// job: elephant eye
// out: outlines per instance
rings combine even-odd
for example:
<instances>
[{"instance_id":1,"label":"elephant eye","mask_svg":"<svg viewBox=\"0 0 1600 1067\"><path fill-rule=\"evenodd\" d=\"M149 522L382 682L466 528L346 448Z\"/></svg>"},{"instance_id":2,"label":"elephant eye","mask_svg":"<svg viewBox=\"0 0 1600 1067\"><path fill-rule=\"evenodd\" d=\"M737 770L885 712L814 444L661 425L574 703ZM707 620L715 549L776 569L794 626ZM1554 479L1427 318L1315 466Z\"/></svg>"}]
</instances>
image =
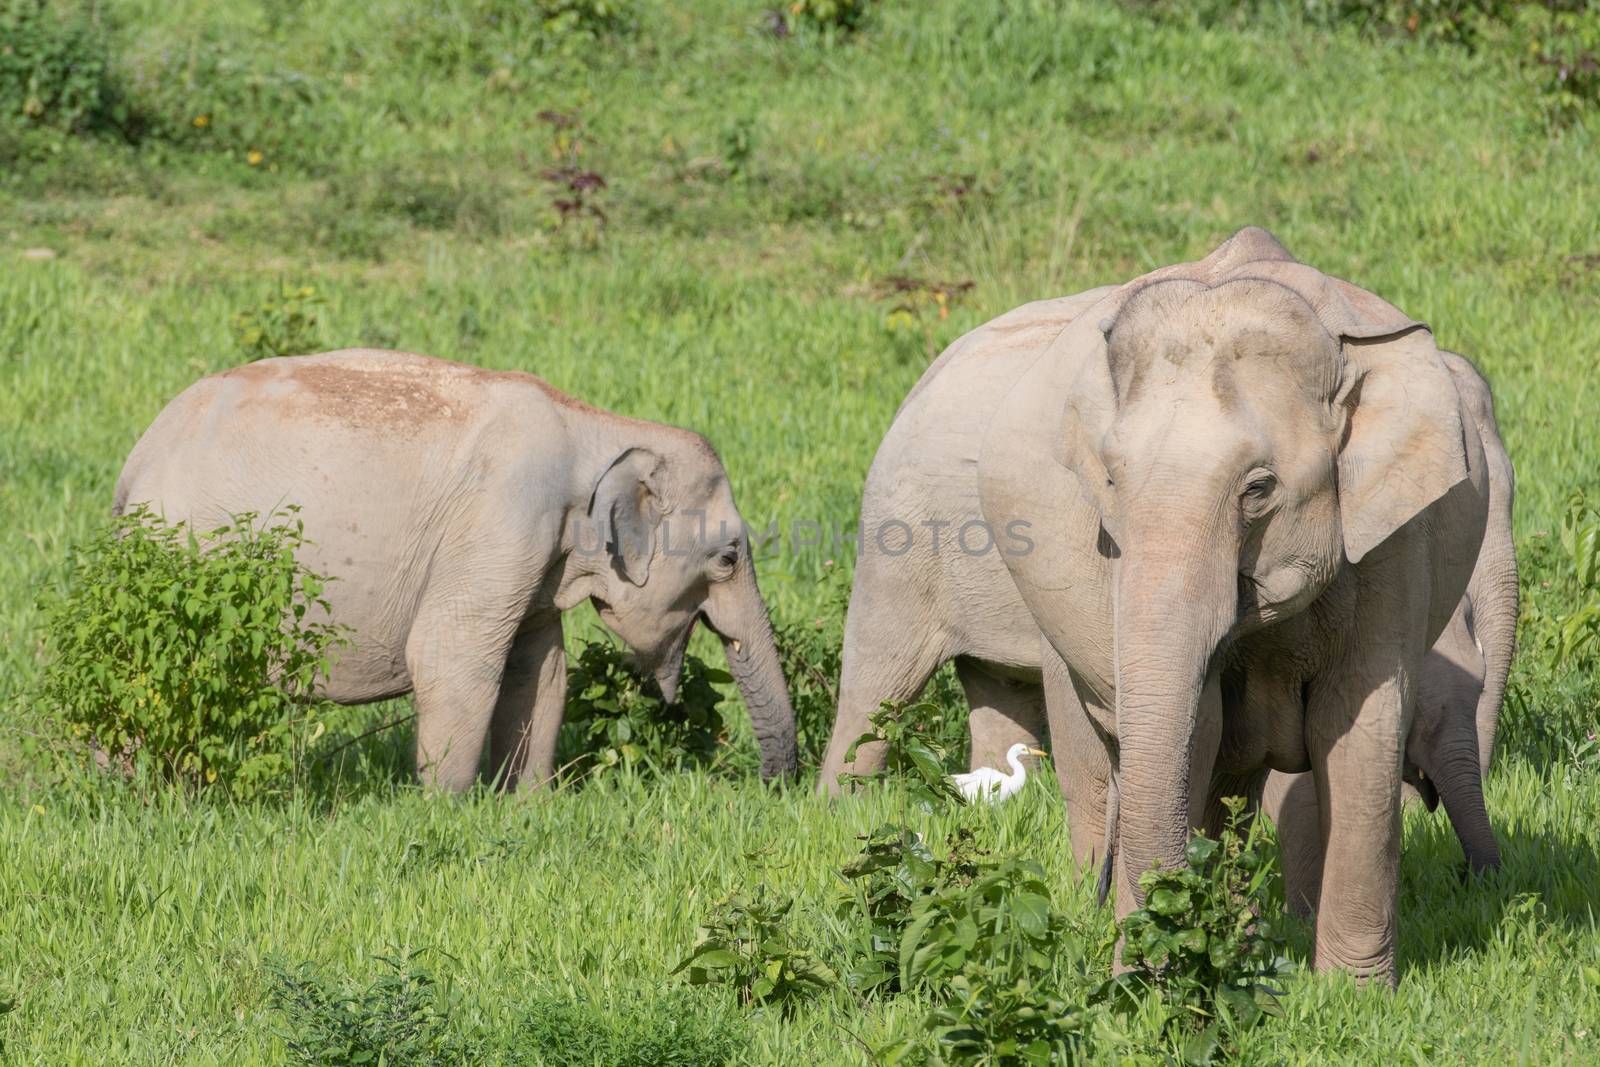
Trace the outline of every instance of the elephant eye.
<instances>
[{"instance_id":1,"label":"elephant eye","mask_svg":"<svg viewBox=\"0 0 1600 1067\"><path fill-rule=\"evenodd\" d=\"M723 572L731 572L738 560L738 544L731 544L714 551L712 561L715 568Z\"/></svg>"},{"instance_id":2,"label":"elephant eye","mask_svg":"<svg viewBox=\"0 0 1600 1067\"><path fill-rule=\"evenodd\" d=\"M1258 503L1266 499L1272 492L1276 485L1276 479L1271 473L1263 472L1252 477L1244 488L1242 495L1248 501Z\"/></svg>"}]
</instances>

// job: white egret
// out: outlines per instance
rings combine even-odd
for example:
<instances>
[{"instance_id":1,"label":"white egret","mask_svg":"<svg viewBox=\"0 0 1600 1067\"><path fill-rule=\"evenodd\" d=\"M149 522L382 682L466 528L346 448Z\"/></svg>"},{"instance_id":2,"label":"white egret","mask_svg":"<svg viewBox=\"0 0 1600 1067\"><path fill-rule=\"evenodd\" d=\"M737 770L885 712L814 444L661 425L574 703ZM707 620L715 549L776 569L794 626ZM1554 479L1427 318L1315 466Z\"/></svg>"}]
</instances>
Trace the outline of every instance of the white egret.
<instances>
[{"instance_id":1,"label":"white egret","mask_svg":"<svg viewBox=\"0 0 1600 1067\"><path fill-rule=\"evenodd\" d=\"M1043 757L1047 753L1023 743L1016 743L1007 751L1006 759L1012 773L1008 775L994 768L979 768L964 774L952 775L951 779L962 794L970 802L981 801L991 803L1002 801L1017 793L1025 784L1026 772L1018 758L1024 755Z\"/></svg>"}]
</instances>

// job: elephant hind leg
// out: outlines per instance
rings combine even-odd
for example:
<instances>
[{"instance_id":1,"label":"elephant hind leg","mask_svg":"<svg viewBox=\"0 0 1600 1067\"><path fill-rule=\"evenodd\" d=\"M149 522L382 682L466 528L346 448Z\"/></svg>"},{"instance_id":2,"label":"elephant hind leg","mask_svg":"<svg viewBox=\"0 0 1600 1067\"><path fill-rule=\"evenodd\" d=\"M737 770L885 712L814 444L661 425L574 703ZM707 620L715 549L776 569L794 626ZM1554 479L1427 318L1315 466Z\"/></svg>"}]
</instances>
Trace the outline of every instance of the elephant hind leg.
<instances>
[{"instance_id":1,"label":"elephant hind leg","mask_svg":"<svg viewBox=\"0 0 1600 1067\"><path fill-rule=\"evenodd\" d=\"M870 717L883 703L910 701L920 695L932 675L948 657L943 629L929 621L924 621L920 630L913 620L927 620L929 614L896 602L888 592L874 597L871 584L858 576L848 612L836 719L820 775L819 791L837 795L841 773L866 773L883 767L882 745L861 745L854 760L847 763L846 754L859 737L871 729Z\"/></svg>"},{"instance_id":2,"label":"elephant hind leg","mask_svg":"<svg viewBox=\"0 0 1600 1067\"><path fill-rule=\"evenodd\" d=\"M506 659L499 695L493 714L490 738L490 770L501 789L535 788L546 783L553 773L555 750L565 707L566 668L561 619L558 615L527 620L517 634Z\"/></svg>"},{"instance_id":3,"label":"elephant hind leg","mask_svg":"<svg viewBox=\"0 0 1600 1067\"><path fill-rule=\"evenodd\" d=\"M1041 638L1043 689L1053 761L1058 781L1066 802L1071 843L1076 863L1086 870L1098 863L1102 866L1101 902L1109 891L1110 868L1105 862L1107 840L1115 838L1115 807L1112 801L1112 770L1106 742L1094 725L1067 667L1048 641Z\"/></svg>"},{"instance_id":4,"label":"elephant hind leg","mask_svg":"<svg viewBox=\"0 0 1600 1067\"><path fill-rule=\"evenodd\" d=\"M970 705L971 768L990 767L1004 770L1006 753L1016 742L1037 748L1047 737L1043 701L1043 690L1039 684L995 676L970 656L956 659L956 671Z\"/></svg>"}]
</instances>

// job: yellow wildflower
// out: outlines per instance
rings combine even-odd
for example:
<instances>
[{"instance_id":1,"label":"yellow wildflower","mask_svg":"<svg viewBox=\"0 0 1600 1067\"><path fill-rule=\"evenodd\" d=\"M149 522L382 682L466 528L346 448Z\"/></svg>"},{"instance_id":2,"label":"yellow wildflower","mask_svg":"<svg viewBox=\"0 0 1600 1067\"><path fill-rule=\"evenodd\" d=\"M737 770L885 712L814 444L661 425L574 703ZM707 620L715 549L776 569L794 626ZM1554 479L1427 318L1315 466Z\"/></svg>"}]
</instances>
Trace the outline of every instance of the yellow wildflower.
<instances>
[{"instance_id":1,"label":"yellow wildflower","mask_svg":"<svg viewBox=\"0 0 1600 1067\"><path fill-rule=\"evenodd\" d=\"M210 116L207 114L203 114L193 117L192 124L197 128L204 128L208 126L210 122Z\"/></svg>"},{"instance_id":2,"label":"yellow wildflower","mask_svg":"<svg viewBox=\"0 0 1600 1067\"><path fill-rule=\"evenodd\" d=\"M262 152L253 148L247 154L247 161L249 165L254 166L259 165L262 161L264 157Z\"/></svg>"}]
</instances>

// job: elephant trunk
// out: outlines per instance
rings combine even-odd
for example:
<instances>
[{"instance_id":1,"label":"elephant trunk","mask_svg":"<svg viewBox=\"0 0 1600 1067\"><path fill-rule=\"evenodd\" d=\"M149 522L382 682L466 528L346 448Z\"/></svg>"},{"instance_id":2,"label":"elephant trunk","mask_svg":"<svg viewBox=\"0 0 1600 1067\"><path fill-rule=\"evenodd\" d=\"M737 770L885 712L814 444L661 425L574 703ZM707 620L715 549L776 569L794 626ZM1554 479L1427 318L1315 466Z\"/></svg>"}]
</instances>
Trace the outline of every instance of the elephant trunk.
<instances>
[{"instance_id":1,"label":"elephant trunk","mask_svg":"<svg viewBox=\"0 0 1600 1067\"><path fill-rule=\"evenodd\" d=\"M751 716L753 730L761 752L763 779L795 773L798 761L795 720L770 621L756 581L753 565L745 558L734 578L717 589L707 607L707 622L722 639L729 666Z\"/></svg>"},{"instance_id":2,"label":"elephant trunk","mask_svg":"<svg viewBox=\"0 0 1600 1067\"><path fill-rule=\"evenodd\" d=\"M1237 613L1237 575L1233 558L1212 548L1206 559L1197 544L1188 551L1191 558L1123 555L1117 581L1116 655L1119 822L1117 847L1120 876L1118 911L1122 914L1143 902L1137 877L1152 866L1181 866L1190 827L1190 792L1210 783L1192 781L1199 705L1214 653Z\"/></svg>"},{"instance_id":3,"label":"elephant trunk","mask_svg":"<svg viewBox=\"0 0 1600 1067\"><path fill-rule=\"evenodd\" d=\"M1500 865L1500 851L1485 807L1477 748L1474 737L1467 736L1443 752L1435 765L1425 769L1433 780L1472 871L1478 873L1498 869Z\"/></svg>"},{"instance_id":4,"label":"elephant trunk","mask_svg":"<svg viewBox=\"0 0 1600 1067\"><path fill-rule=\"evenodd\" d=\"M1505 534L1492 543L1487 539L1480 553L1480 559L1469 586L1469 594L1473 604L1475 635L1481 647L1484 665L1484 679L1476 710L1479 774L1486 778L1491 763L1511 662L1515 652L1517 622L1519 611L1519 581L1514 549L1509 543L1509 518L1505 523Z\"/></svg>"}]
</instances>

